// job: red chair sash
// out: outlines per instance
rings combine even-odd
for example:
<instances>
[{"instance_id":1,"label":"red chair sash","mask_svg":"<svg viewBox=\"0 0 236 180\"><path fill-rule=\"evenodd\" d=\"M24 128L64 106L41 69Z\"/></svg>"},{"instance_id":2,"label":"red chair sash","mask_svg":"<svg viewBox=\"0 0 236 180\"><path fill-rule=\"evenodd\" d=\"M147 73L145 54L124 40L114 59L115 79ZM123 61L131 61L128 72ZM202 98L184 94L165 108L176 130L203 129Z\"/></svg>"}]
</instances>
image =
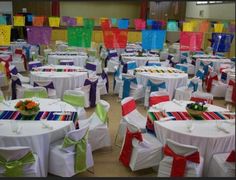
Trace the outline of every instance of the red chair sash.
<instances>
[{"instance_id":1,"label":"red chair sash","mask_svg":"<svg viewBox=\"0 0 236 180\"><path fill-rule=\"evenodd\" d=\"M231 152L227 158L226 161L229 162L236 162L235 160L236 158L236 154L234 149L232 152L231 150Z\"/></svg>"},{"instance_id":2,"label":"red chair sash","mask_svg":"<svg viewBox=\"0 0 236 180\"><path fill-rule=\"evenodd\" d=\"M128 167L129 165L132 153L132 147L133 149L132 143L132 139L135 138L140 141L143 141L141 132L136 132L134 133L130 132L127 128L126 135L124 145L122 149L122 151L120 155L119 159L123 164L124 166Z\"/></svg>"},{"instance_id":3,"label":"red chair sash","mask_svg":"<svg viewBox=\"0 0 236 180\"><path fill-rule=\"evenodd\" d=\"M22 55L23 54L23 50L21 49L15 49L15 54L19 54Z\"/></svg>"},{"instance_id":4,"label":"red chair sash","mask_svg":"<svg viewBox=\"0 0 236 180\"><path fill-rule=\"evenodd\" d=\"M228 82L230 83L228 84L233 86L232 94L231 98L233 102L236 102L236 92L235 85L235 81L231 80Z\"/></svg>"},{"instance_id":5,"label":"red chair sash","mask_svg":"<svg viewBox=\"0 0 236 180\"><path fill-rule=\"evenodd\" d=\"M207 89L206 87L207 92L210 92L212 87L213 80L217 80L218 82L218 76L216 75L212 77L210 77L208 78L207 83Z\"/></svg>"},{"instance_id":6,"label":"red chair sash","mask_svg":"<svg viewBox=\"0 0 236 180\"><path fill-rule=\"evenodd\" d=\"M124 116L128 114L134 110L136 109L136 105L135 100L131 99L133 100L131 100L126 103L122 105L122 116Z\"/></svg>"},{"instance_id":7,"label":"red chair sash","mask_svg":"<svg viewBox=\"0 0 236 180\"><path fill-rule=\"evenodd\" d=\"M169 96L167 95L163 96L154 96L149 98L149 106L152 106L159 103L169 101Z\"/></svg>"},{"instance_id":8,"label":"red chair sash","mask_svg":"<svg viewBox=\"0 0 236 180\"><path fill-rule=\"evenodd\" d=\"M187 156L183 156L179 155L174 152L166 145L164 148L164 153L166 156L170 156L173 157L173 162L171 172L171 177L183 177L185 173L186 163L188 161L189 161L200 164L200 156L198 151L195 152Z\"/></svg>"},{"instance_id":9,"label":"red chair sash","mask_svg":"<svg viewBox=\"0 0 236 180\"><path fill-rule=\"evenodd\" d=\"M201 102L206 102L210 104L213 104L213 100L204 98L195 97L191 97L190 101Z\"/></svg>"}]
</instances>

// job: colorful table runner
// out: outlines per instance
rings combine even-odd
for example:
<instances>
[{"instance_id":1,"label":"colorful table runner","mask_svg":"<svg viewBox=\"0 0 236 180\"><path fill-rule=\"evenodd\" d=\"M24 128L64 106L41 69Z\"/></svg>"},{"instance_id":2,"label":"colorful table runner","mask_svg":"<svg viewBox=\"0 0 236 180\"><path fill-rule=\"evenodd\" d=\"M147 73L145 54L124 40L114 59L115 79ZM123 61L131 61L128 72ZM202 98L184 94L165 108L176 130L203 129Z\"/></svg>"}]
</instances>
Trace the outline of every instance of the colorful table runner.
<instances>
[{"instance_id":1,"label":"colorful table runner","mask_svg":"<svg viewBox=\"0 0 236 180\"><path fill-rule=\"evenodd\" d=\"M135 69L134 73L141 72L156 73L185 73L183 72L178 70L168 69Z\"/></svg>"},{"instance_id":2,"label":"colorful table runner","mask_svg":"<svg viewBox=\"0 0 236 180\"><path fill-rule=\"evenodd\" d=\"M32 71L41 72L88 72L86 70L82 69L78 69L64 68L33 68Z\"/></svg>"},{"instance_id":3,"label":"colorful table runner","mask_svg":"<svg viewBox=\"0 0 236 180\"><path fill-rule=\"evenodd\" d=\"M75 123L78 118L77 112L65 112L68 114L55 114L58 113L62 113L58 111L49 111L51 112L45 111L40 111L34 117L33 116L31 120L36 120L45 119L55 121L73 121ZM11 119L12 120L22 120L24 119L22 115L21 115L19 111L0 111L0 120L7 120Z\"/></svg>"},{"instance_id":4,"label":"colorful table runner","mask_svg":"<svg viewBox=\"0 0 236 180\"><path fill-rule=\"evenodd\" d=\"M193 119L189 114L188 112L167 112L163 114L164 113L157 111L159 112L148 112L147 117L147 121L146 128L147 130L155 135L154 126L154 121L158 121L159 119L173 116L174 118L171 120L191 120ZM232 119L230 115L224 114L220 112L204 112L202 116L198 116L196 120L221 120Z\"/></svg>"}]
</instances>

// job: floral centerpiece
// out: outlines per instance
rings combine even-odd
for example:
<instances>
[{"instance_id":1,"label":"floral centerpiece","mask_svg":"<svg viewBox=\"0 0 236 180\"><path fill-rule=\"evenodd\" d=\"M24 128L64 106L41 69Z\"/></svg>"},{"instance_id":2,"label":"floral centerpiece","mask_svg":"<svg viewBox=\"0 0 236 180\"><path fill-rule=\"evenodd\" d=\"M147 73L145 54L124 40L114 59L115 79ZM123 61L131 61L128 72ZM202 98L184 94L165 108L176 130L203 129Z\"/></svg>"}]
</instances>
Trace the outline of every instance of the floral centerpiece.
<instances>
[{"instance_id":1,"label":"floral centerpiece","mask_svg":"<svg viewBox=\"0 0 236 180\"><path fill-rule=\"evenodd\" d=\"M187 104L186 109L189 114L194 118L199 119L199 116L201 119L201 115L208 109L205 105L204 107L205 103L194 102L196 103L191 103Z\"/></svg>"},{"instance_id":2,"label":"floral centerpiece","mask_svg":"<svg viewBox=\"0 0 236 180\"><path fill-rule=\"evenodd\" d=\"M29 116L31 117L35 115L39 112L40 108L39 109L39 104L31 100L30 100L26 99L28 100L22 101L21 100L16 103L15 108L24 116Z\"/></svg>"},{"instance_id":3,"label":"floral centerpiece","mask_svg":"<svg viewBox=\"0 0 236 180\"><path fill-rule=\"evenodd\" d=\"M138 51L138 55L136 56L141 57L143 56L143 51Z\"/></svg>"}]
</instances>

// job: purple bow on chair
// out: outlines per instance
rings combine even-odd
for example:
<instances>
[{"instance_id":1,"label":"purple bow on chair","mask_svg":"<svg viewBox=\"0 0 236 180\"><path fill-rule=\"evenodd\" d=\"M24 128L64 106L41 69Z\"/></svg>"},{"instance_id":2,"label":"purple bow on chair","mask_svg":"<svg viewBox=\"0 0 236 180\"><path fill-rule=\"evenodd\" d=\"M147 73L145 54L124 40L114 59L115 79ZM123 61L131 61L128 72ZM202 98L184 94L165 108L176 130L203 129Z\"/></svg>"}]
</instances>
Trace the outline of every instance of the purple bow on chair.
<instances>
[{"instance_id":1,"label":"purple bow on chair","mask_svg":"<svg viewBox=\"0 0 236 180\"><path fill-rule=\"evenodd\" d=\"M95 64L87 63L86 62L85 68L92 71L96 71L96 65Z\"/></svg>"},{"instance_id":2,"label":"purple bow on chair","mask_svg":"<svg viewBox=\"0 0 236 180\"><path fill-rule=\"evenodd\" d=\"M18 71L16 67L14 66L10 71L11 74L17 75Z\"/></svg>"},{"instance_id":3,"label":"purple bow on chair","mask_svg":"<svg viewBox=\"0 0 236 180\"><path fill-rule=\"evenodd\" d=\"M60 63L60 65L66 65L73 66L74 65L74 61L72 60L61 60Z\"/></svg>"},{"instance_id":4,"label":"purple bow on chair","mask_svg":"<svg viewBox=\"0 0 236 180\"><path fill-rule=\"evenodd\" d=\"M84 83L84 86L89 85L90 85L89 99L90 103L90 107L95 107L96 105L96 94L98 79L96 81L92 81L88 79L86 79Z\"/></svg>"},{"instance_id":5,"label":"purple bow on chair","mask_svg":"<svg viewBox=\"0 0 236 180\"><path fill-rule=\"evenodd\" d=\"M29 63L28 66L30 72L33 68L42 66L41 62L37 62L33 63Z\"/></svg>"},{"instance_id":6,"label":"purple bow on chair","mask_svg":"<svg viewBox=\"0 0 236 180\"><path fill-rule=\"evenodd\" d=\"M12 100L17 99L17 92L16 91L18 90L16 89L17 85L22 86L22 84L19 78L16 76L12 74L11 73L12 79L11 87L12 89Z\"/></svg>"},{"instance_id":7,"label":"purple bow on chair","mask_svg":"<svg viewBox=\"0 0 236 180\"><path fill-rule=\"evenodd\" d=\"M103 70L101 75L102 79L106 79L107 83L106 81L106 87L108 93L109 91L109 85L108 76L105 72L104 70Z\"/></svg>"},{"instance_id":8,"label":"purple bow on chair","mask_svg":"<svg viewBox=\"0 0 236 180\"><path fill-rule=\"evenodd\" d=\"M43 84L35 82L34 82L33 86L35 87L39 87L38 86L46 88L47 92L49 88L50 89L55 89L53 82L52 81L50 82L46 83L48 84Z\"/></svg>"}]
</instances>

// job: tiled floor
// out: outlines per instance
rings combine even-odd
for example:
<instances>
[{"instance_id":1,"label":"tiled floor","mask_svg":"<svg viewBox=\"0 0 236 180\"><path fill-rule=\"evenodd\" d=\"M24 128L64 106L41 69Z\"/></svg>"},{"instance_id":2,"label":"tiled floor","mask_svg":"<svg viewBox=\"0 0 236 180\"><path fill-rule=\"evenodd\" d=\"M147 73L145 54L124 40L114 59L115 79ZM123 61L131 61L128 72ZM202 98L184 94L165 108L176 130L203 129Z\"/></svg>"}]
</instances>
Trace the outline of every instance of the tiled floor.
<instances>
[{"instance_id":1,"label":"tiled floor","mask_svg":"<svg viewBox=\"0 0 236 180\"><path fill-rule=\"evenodd\" d=\"M112 82L113 76L109 74L110 87L110 91L111 93L108 95L102 96L102 99L107 101L109 102L111 106L110 110L108 114L109 120L109 127L112 143L112 147L111 149L107 148L100 150L95 151L93 152L94 164L94 174L91 173L87 171L83 173L76 175L76 177L122 177L149 176L154 177L158 174L152 168L144 169L146 170L141 170L136 172L132 172L129 168L124 167L118 160L120 151L120 147L114 145L114 141L115 137L119 124L121 116L121 108L119 100L117 95L113 95L112 93ZM144 102L137 102L137 108L145 117L146 115L147 109L144 108L143 103ZM225 107L225 101L222 99L214 99L214 104L223 107ZM94 108L88 108L90 109L86 109L87 113L88 116L92 114L94 112ZM1 90L6 94L6 88ZM235 107L232 108L235 109ZM51 176L53 175L48 175Z\"/></svg>"}]
</instances>

